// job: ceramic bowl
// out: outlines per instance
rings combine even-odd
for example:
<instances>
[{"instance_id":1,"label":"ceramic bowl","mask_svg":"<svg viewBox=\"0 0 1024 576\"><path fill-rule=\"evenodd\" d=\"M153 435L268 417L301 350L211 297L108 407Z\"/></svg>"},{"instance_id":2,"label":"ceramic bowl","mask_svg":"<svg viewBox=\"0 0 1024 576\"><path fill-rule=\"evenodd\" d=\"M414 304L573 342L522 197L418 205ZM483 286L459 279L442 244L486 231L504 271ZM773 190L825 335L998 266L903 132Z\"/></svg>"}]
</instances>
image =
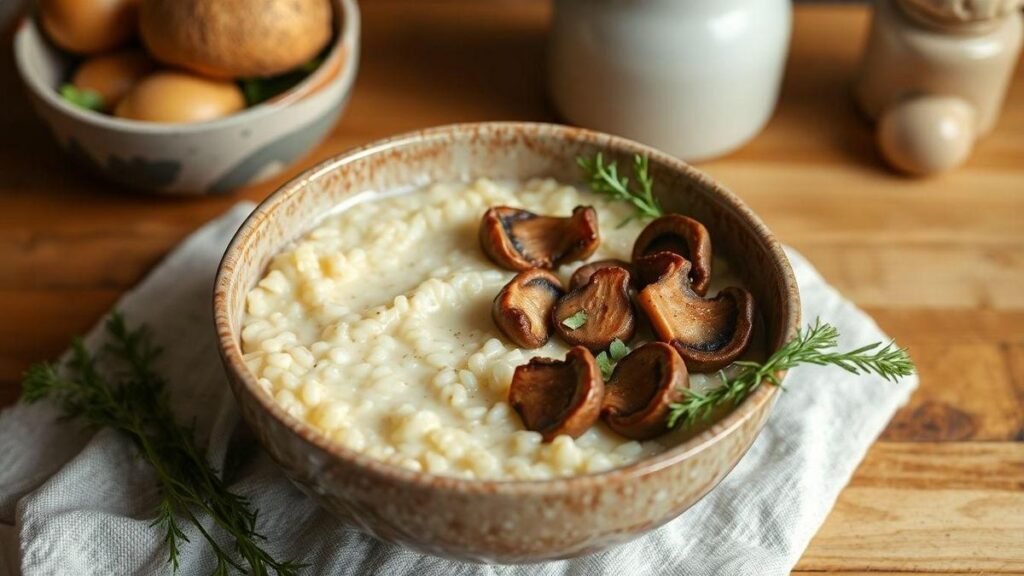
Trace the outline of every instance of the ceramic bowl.
<instances>
[{"instance_id":1,"label":"ceramic bowl","mask_svg":"<svg viewBox=\"0 0 1024 576\"><path fill-rule=\"evenodd\" d=\"M67 79L72 60L48 42L33 18L27 17L20 23L14 39L15 60L34 107L66 152L114 182L142 191L175 194L203 194L224 192L269 178L313 148L328 134L347 102L357 70L360 27L360 15L355 0L335 0L335 41L320 68L285 95L221 119L193 124L168 124L133 121L83 110L62 99L56 90Z\"/></svg>"},{"instance_id":2,"label":"ceramic bowl","mask_svg":"<svg viewBox=\"0 0 1024 576\"><path fill-rule=\"evenodd\" d=\"M227 249L215 283L214 310L221 354L242 414L269 453L296 484L329 511L378 538L437 555L469 561L520 563L582 555L631 539L674 519L712 489L736 465L764 424L778 391L774 386L763 386L712 427L655 457L603 473L541 481L487 481L438 476L397 467L333 444L318 430L286 413L260 388L244 362L239 340L247 293L257 283L273 255L314 226L333 207L359 193L377 193L403 186L482 177L522 179L547 175L566 182L579 182L578 155L600 153L623 164L639 153L647 155L663 208L699 218L710 229L716 253L729 257L759 306L769 352L795 335L799 320L799 298L793 274L782 248L762 222L737 196L680 160L628 140L565 126L522 123L486 123L449 126L395 137L348 152L312 168L271 195L247 219Z\"/></svg>"}]
</instances>

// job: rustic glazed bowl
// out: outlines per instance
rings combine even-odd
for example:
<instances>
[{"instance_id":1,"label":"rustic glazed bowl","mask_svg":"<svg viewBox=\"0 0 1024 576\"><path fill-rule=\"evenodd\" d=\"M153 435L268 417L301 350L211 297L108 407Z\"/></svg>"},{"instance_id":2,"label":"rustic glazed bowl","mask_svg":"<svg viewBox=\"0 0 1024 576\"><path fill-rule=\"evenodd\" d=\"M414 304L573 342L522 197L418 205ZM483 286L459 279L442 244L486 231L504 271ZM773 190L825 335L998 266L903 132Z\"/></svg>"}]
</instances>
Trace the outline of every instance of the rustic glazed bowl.
<instances>
[{"instance_id":1,"label":"rustic glazed bowl","mask_svg":"<svg viewBox=\"0 0 1024 576\"><path fill-rule=\"evenodd\" d=\"M234 237L221 263L215 286L214 309L221 354L243 416L270 454L299 487L330 511L380 539L441 556L480 562L521 563L583 555L632 539L675 518L713 488L746 452L765 422L779 389L764 385L716 424L661 454L632 465L597 474L542 481L489 481L437 476L393 466L335 444L311 426L287 414L259 386L244 361L239 339L247 293L257 283L273 255L310 229L333 208L360 193L376 194L402 186L484 177L521 179L546 175L567 182L579 182L576 156L601 152L609 159L629 163L635 153L648 154L659 200L667 210L691 215L708 225L716 252L728 258L758 302L767 351L771 352L795 335L799 320L799 298L793 274L782 249L762 222L734 194L678 159L624 139L564 126L521 123L487 123L449 126L400 136L358 148L314 167L281 188L256 209Z\"/></svg>"},{"instance_id":2,"label":"rustic glazed bowl","mask_svg":"<svg viewBox=\"0 0 1024 576\"><path fill-rule=\"evenodd\" d=\"M336 37L322 64L303 82L278 97L219 120L191 124L170 124L134 121L80 109L60 97L57 90L66 80L73 61L49 43L33 18L27 17L19 23L14 42L15 61L34 107L61 146L74 158L116 183L145 192L192 195L221 193L269 178L300 158L326 137L346 105L357 71L360 25L360 14L355 0L334 0Z\"/></svg>"}]
</instances>

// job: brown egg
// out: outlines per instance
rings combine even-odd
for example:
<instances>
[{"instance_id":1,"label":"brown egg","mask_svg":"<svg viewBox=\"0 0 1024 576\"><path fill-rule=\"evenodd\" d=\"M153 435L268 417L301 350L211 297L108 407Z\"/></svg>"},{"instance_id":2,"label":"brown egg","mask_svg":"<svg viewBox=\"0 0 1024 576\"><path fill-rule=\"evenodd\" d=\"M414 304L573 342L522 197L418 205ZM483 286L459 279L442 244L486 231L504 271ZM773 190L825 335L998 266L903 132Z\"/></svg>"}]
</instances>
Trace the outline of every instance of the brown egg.
<instances>
[{"instance_id":1,"label":"brown egg","mask_svg":"<svg viewBox=\"0 0 1024 576\"><path fill-rule=\"evenodd\" d=\"M179 72L161 71L146 77L140 81L130 90L116 107L115 115L122 118L154 122L173 123L187 123L208 121L230 115L245 108L246 104L243 94L235 83L227 81L219 81Z\"/></svg>"},{"instance_id":2,"label":"brown egg","mask_svg":"<svg viewBox=\"0 0 1024 576\"><path fill-rule=\"evenodd\" d=\"M962 164L969 155L974 143L976 130L975 110L970 104L960 98L940 96L921 96L905 100L889 107L881 117L877 129L877 140L882 154L890 165L908 174L923 176L944 172Z\"/></svg>"},{"instance_id":3,"label":"brown egg","mask_svg":"<svg viewBox=\"0 0 1024 576\"><path fill-rule=\"evenodd\" d=\"M80 54L92 54L112 50L124 44L136 34L137 26L139 0L39 0L39 14L42 26L52 41L63 49Z\"/></svg>"},{"instance_id":4,"label":"brown egg","mask_svg":"<svg viewBox=\"0 0 1024 576\"><path fill-rule=\"evenodd\" d=\"M103 101L103 108L107 111L113 110L127 92L141 79L154 69L154 64L144 52L137 50L124 51L99 55L90 58L81 64L72 78L72 84L81 90L90 90L99 94Z\"/></svg>"}]
</instances>

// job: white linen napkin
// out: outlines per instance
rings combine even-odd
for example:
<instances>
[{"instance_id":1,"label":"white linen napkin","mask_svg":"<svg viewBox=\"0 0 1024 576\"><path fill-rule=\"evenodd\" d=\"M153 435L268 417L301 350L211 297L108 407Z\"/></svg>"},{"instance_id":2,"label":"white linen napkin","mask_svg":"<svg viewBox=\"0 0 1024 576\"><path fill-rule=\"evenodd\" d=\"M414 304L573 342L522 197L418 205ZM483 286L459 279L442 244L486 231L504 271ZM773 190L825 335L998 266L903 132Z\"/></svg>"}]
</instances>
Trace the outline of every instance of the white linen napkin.
<instances>
[{"instance_id":1,"label":"white linen napkin","mask_svg":"<svg viewBox=\"0 0 1024 576\"><path fill-rule=\"evenodd\" d=\"M872 376L855 377L835 368L803 367L794 369L767 425L745 457L717 488L679 518L637 540L588 557L526 566L487 566L448 561L377 541L332 518L292 486L241 426L217 353L210 302L215 268L230 238L253 206L245 202L193 234L117 305L132 326L146 322L165 351L158 369L167 376L175 409L182 422L194 422L212 463L223 469L232 489L249 497L259 510L259 531L268 536L267 549L278 559L294 559L310 564L301 574L464 575L635 575L676 574L785 575L791 570L875 438L917 385L916 376L894 384ZM150 526L157 497L154 475L127 439L109 429L89 435L75 422L57 422L55 409L45 403L13 406L0 414L0 574L53 575L171 574L159 530ZM801 290L804 319L822 318L838 327L844 348L887 338L873 321L828 285L802 256L788 251ZM210 574L215 560L197 531L188 526L179 575ZM95 347L103 328L99 325L86 341Z\"/></svg>"}]
</instances>

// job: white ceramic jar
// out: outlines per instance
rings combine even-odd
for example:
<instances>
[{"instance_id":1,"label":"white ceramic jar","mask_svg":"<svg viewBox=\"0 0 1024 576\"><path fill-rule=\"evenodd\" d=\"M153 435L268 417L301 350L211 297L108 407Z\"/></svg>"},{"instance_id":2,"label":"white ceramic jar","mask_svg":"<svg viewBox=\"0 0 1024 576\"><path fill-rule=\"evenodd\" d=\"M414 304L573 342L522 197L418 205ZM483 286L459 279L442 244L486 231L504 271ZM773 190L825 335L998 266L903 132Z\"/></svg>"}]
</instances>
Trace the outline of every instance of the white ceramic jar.
<instances>
[{"instance_id":1,"label":"white ceramic jar","mask_svg":"<svg viewBox=\"0 0 1024 576\"><path fill-rule=\"evenodd\" d=\"M779 91L791 31L791 0L556 0L549 56L549 84L554 103L565 118L572 123L638 140L691 161L722 155L742 145L759 132L771 116Z\"/></svg>"}]
</instances>

